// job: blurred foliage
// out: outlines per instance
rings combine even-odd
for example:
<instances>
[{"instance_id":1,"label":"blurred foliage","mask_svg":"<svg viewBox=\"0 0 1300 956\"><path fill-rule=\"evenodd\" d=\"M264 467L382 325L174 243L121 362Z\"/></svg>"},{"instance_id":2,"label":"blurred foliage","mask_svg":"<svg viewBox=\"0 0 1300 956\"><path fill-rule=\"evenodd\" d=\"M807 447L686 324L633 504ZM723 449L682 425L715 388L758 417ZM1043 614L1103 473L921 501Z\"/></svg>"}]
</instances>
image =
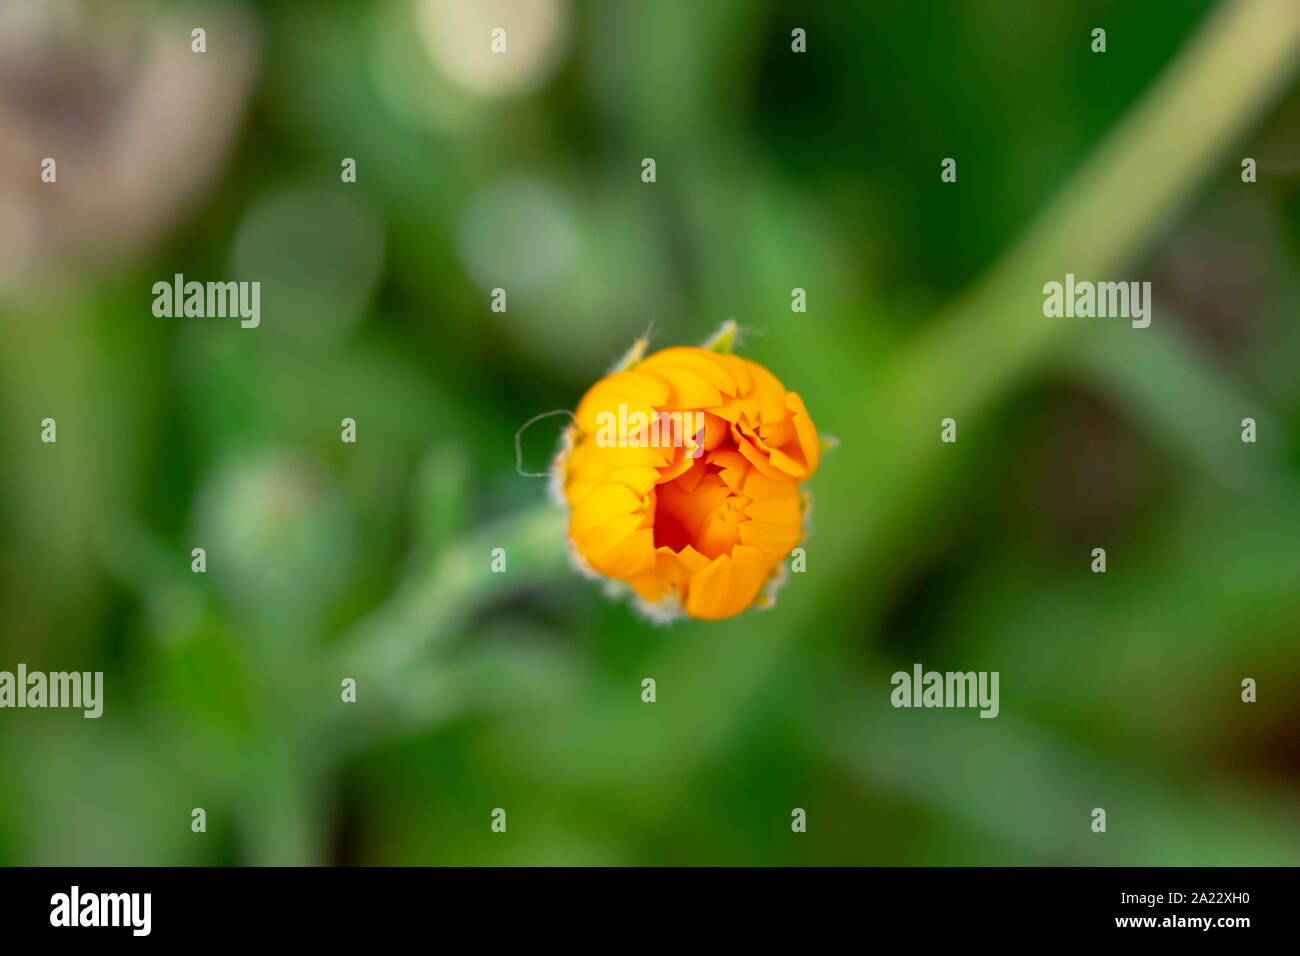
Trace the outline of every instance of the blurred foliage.
<instances>
[{"instance_id":1,"label":"blurred foliage","mask_svg":"<svg viewBox=\"0 0 1300 956\"><path fill-rule=\"evenodd\" d=\"M106 713L0 711L0 862L35 864L298 863L998 863L1294 863L1300 850L1300 645L1300 136L1300 19L1291 5L1245 2L794 3L775 0L621 0L15 4L0 29L0 124L7 124L0 292L0 668L104 670ZM842 442L817 475L807 574L793 576L775 610L655 629L571 571L545 483L515 475L514 431L537 411L567 407L652 322L655 346L697 342L730 316L749 330L741 348L802 394L817 424ZM1154 324L1042 319L1041 286L1065 274L1152 278ZM891 709L889 673L913 664L1001 672L1001 715ZM263 325L152 316L149 288L173 276L262 281ZM136 174L88 189L112 215L56 198L99 175L110 142ZM526 467L547 460L555 418L525 435ZM49 141L60 143L58 186L36 182ZM511 56L491 59L486 28L507 25ZM190 59L189 29L208 27L207 60ZM959 443L939 444L939 419L958 418ZM58 444L38 442L43 417L58 419ZM492 808L508 810L508 836L489 832ZM1108 573L1087 572L1095 546L1108 548ZM958 158L958 183L939 182L942 157ZM1259 681L1259 703L1239 702L1243 676ZM207 548L208 573L190 573L190 549ZM808 833L790 833L791 808L808 809ZM190 833L190 808L207 809L208 833ZM808 54L790 53L792 27L808 30ZM1108 810L1109 834L1088 831L1095 806ZM339 702L342 677L358 680L358 703ZM1239 182L1245 155L1259 162L1259 183ZM1259 444L1240 443L1245 416L1259 421ZM790 313L793 287L808 289L809 312ZM657 159L658 183L640 182L641 157ZM357 420L358 444L338 441L342 418ZM1096 25L1108 29L1108 53L1088 51ZM342 157L357 159L358 182L339 182ZM188 126L150 112L167 97ZM488 309L494 287L508 289L508 312ZM489 573L495 547L508 552L508 573ZM644 676L657 679L658 702L640 702Z\"/></svg>"}]
</instances>

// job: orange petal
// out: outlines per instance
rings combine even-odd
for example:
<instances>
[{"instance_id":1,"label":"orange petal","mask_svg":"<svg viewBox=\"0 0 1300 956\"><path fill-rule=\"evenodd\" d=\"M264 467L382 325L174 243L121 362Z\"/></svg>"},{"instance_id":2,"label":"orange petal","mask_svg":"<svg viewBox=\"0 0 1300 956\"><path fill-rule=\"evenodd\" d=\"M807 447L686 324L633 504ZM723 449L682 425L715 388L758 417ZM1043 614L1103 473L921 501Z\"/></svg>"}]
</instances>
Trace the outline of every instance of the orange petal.
<instances>
[{"instance_id":1,"label":"orange petal","mask_svg":"<svg viewBox=\"0 0 1300 956\"><path fill-rule=\"evenodd\" d=\"M626 415L630 416L635 412L640 412L649 417L656 408L664 404L669 394L669 386L658 377L637 371L625 371L612 374L594 384L579 403L575 416L578 427L583 433L596 433L603 423L600 419L603 412L612 415L615 422L620 420L620 406L626 406Z\"/></svg>"},{"instance_id":2,"label":"orange petal","mask_svg":"<svg viewBox=\"0 0 1300 956\"><path fill-rule=\"evenodd\" d=\"M735 394L739 389L737 381L724 364L718 360L720 356L712 351L693 347L670 347L654 353L636 367L662 375L669 370L681 370L690 371L719 391L728 394Z\"/></svg>"},{"instance_id":3,"label":"orange petal","mask_svg":"<svg viewBox=\"0 0 1300 956\"><path fill-rule=\"evenodd\" d=\"M685 608L691 616L708 620L718 620L733 616L751 605L771 572L762 554L757 548L739 545L730 554L719 556L693 578L690 585Z\"/></svg>"},{"instance_id":4,"label":"orange petal","mask_svg":"<svg viewBox=\"0 0 1300 956\"><path fill-rule=\"evenodd\" d=\"M610 535L606 546L594 545L582 552L593 568L611 577L626 580L651 570L655 564L655 558L652 529L646 528L621 537Z\"/></svg>"},{"instance_id":5,"label":"orange petal","mask_svg":"<svg viewBox=\"0 0 1300 956\"><path fill-rule=\"evenodd\" d=\"M636 514L644 510L645 504L644 498L622 483L609 483L600 485L573 507L569 533L576 536L617 517Z\"/></svg>"}]
</instances>

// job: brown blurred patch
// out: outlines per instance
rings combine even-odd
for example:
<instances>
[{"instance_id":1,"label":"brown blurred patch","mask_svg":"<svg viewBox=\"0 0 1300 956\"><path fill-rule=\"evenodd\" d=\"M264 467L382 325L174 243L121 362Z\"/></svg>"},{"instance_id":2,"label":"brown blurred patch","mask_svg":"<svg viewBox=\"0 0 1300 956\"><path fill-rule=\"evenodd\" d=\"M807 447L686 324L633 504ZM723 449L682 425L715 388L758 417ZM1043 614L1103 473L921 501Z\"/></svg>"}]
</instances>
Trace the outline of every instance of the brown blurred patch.
<instances>
[{"instance_id":1,"label":"brown blurred patch","mask_svg":"<svg viewBox=\"0 0 1300 956\"><path fill-rule=\"evenodd\" d=\"M187 7L182 11L154 2L102 4L52 0L44 3L18 2L0 7L0 289L18 294L45 286L50 274L128 260L159 239L214 181L228 157L254 78L260 43L256 21L239 7ZM207 53L191 52L191 30L198 25L207 31ZM57 182L41 182L42 159L56 160Z\"/></svg>"},{"instance_id":2,"label":"brown blurred patch","mask_svg":"<svg viewBox=\"0 0 1300 956\"><path fill-rule=\"evenodd\" d=\"M1148 448L1105 402L1085 391L1061 386L1034 400L1041 412L1035 440L1026 448L1017 484L1030 527L1049 547L1075 551L1081 548L1104 547L1142 527L1142 516L1158 492L1158 476Z\"/></svg>"},{"instance_id":3,"label":"brown blurred patch","mask_svg":"<svg viewBox=\"0 0 1300 956\"><path fill-rule=\"evenodd\" d=\"M1238 183L1220 202L1165 243L1153 264L1153 279L1158 298L1186 322L1194 334L1223 358L1235 358L1268 332L1267 326L1288 281L1288 267L1282 252L1285 247L1282 226L1266 192L1256 184Z\"/></svg>"}]
</instances>

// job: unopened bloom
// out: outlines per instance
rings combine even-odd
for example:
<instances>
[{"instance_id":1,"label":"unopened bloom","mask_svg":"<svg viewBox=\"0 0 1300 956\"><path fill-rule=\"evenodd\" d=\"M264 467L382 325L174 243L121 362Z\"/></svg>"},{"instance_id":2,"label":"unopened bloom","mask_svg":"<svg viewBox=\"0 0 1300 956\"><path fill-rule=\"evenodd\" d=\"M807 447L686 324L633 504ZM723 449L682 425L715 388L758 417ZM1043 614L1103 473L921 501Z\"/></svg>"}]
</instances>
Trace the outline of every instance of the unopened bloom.
<instances>
[{"instance_id":1,"label":"unopened bloom","mask_svg":"<svg viewBox=\"0 0 1300 956\"><path fill-rule=\"evenodd\" d=\"M800 397L759 364L728 353L735 323L727 324L710 348L672 347L642 358L645 342L640 339L621 367L596 383L580 401L554 471L570 511L569 540L582 566L628 585L653 613L667 617L683 611L693 617L713 620L731 617L753 604L768 605L784 559L802 538L807 503L798 486L818 467L820 437Z\"/></svg>"}]
</instances>

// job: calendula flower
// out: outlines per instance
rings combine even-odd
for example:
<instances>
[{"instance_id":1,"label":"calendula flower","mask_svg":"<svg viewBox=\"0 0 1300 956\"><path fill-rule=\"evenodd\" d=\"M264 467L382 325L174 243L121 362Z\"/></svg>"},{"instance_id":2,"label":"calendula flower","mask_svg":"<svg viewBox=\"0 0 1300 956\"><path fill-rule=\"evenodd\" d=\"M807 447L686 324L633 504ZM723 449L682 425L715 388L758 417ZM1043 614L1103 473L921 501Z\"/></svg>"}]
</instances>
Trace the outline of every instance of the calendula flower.
<instances>
[{"instance_id":1,"label":"calendula flower","mask_svg":"<svg viewBox=\"0 0 1300 956\"><path fill-rule=\"evenodd\" d=\"M621 364L582 397L552 472L570 510L569 539L580 566L629 586L654 616L668 619L681 613L710 621L730 617L755 604L769 606L781 576L782 561L801 540L808 503L798 486L817 469L821 445L817 430L799 395L790 391L764 366L729 353L736 325L729 321L705 347L672 347L644 357L645 340L639 340Z\"/></svg>"}]
</instances>

